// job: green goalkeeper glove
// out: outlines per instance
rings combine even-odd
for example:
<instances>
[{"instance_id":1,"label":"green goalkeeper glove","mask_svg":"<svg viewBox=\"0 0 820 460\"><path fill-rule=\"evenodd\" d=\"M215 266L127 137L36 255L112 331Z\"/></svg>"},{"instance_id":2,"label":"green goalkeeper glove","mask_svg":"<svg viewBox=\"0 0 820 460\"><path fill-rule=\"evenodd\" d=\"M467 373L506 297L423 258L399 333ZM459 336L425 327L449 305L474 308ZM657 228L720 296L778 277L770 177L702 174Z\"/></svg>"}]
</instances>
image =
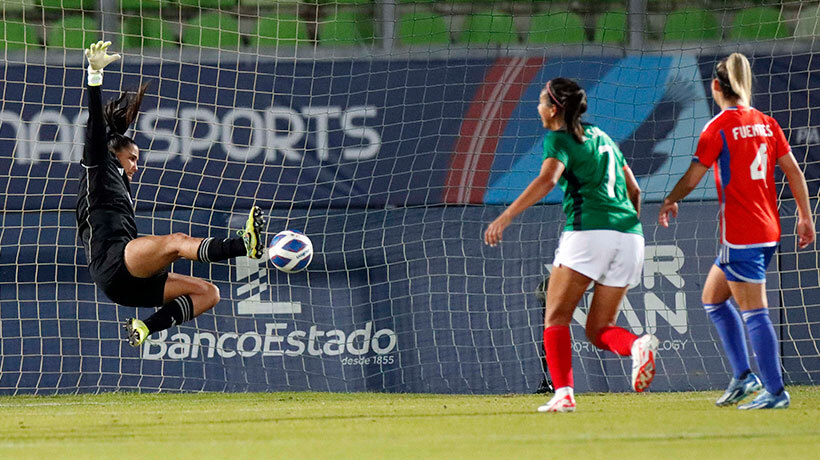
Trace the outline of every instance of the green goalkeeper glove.
<instances>
[{"instance_id":1,"label":"green goalkeeper glove","mask_svg":"<svg viewBox=\"0 0 820 460\"><path fill-rule=\"evenodd\" d=\"M89 63L88 70L88 86L101 86L103 79L103 69L109 64L122 58L119 54L108 55L107 50L111 43L110 41L99 41L91 46L83 52Z\"/></svg>"}]
</instances>

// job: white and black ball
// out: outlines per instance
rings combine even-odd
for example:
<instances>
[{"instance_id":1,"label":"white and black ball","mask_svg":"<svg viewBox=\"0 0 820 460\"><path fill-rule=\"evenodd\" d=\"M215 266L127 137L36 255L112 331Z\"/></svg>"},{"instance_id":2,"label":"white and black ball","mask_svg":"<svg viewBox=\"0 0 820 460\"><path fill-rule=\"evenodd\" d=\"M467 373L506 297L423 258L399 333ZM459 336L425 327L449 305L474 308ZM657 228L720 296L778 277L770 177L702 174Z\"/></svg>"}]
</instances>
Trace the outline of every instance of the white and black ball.
<instances>
[{"instance_id":1,"label":"white and black ball","mask_svg":"<svg viewBox=\"0 0 820 460\"><path fill-rule=\"evenodd\" d=\"M275 235L271 241L268 250L269 257L274 266L285 273L295 273L304 270L311 263L313 256L313 246L311 240L302 232L295 230L284 230Z\"/></svg>"}]
</instances>

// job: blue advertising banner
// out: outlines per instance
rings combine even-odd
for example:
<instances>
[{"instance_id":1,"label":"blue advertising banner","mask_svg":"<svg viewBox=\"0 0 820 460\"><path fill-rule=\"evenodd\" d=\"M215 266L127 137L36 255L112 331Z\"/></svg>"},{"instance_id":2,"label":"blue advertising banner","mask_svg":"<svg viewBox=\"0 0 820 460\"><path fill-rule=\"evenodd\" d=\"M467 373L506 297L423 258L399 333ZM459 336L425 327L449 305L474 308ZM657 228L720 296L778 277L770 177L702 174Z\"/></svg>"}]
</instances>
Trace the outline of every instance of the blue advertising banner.
<instances>
[{"instance_id":1,"label":"blue advertising banner","mask_svg":"<svg viewBox=\"0 0 820 460\"><path fill-rule=\"evenodd\" d=\"M143 155L143 169L137 175L136 203L141 209L183 206L226 210L259 202L264 208L285 203L298 207L374 207L443 204L499 204L511 202L536 175L541 163L540 145L545 133L535 110L540 92L547 80L560 76L575 78L587 89L589 108L584 120L598 125L618 143L637 176L648 201L658 201L689 165L701 128L717 112L709 97L708 83L716 57L627 56L623 58L519 59L430 61L340 61L197 66L187 64L129 65L107 75L105 88L136 88L140 82L153 82L134 131ZM5 210L72 209L85 123L82 68L3 64L4 78L0 111L0 181ZM808 166L807 176L817 177L819 129L811 125L811 99L820 85L809 54L781 58L761 57L753 60L756 79L754 105L779 120L791 142L796 156ZM715 187L707 177L691 199L716 199ZM544 202L560 202L561 192L556 189Z\"/></svg>"},{"instance_id":2,"label":"blue advertising banner","mask_svg":"<svg viewBox=\"0 0 820 460\"><path fill-rule=\"evenodd\" d=\"M20 245L14 266L4 258L0 278L4 280L0 303L0 392L64 391L135 388L176 390L249 391L292 390L454 392L504 393L534 391L543 377L540 354L543 308L532 292L547 275L564 218L558 206L537 206L507 230L503 245L493 249L482 244L480 230L502 210L498 207L446 207L364 211L356 214L299 212L289 219L312 236L318 255L307 272L288 276L266 264L242 258L229 265L177 262L173 271L212 280L221 290L223 301L193 322L153 336L141 349L131 349L122 338L121 320L149 312L111 305L89 280L80 251L70 245L72 213L50 212L36 216L43 232L11 231L36 217L20 213L3 213L4 236ZM659 229L654 224L657 206L645 207L646 256L641 284L628 293L617 322L636 334L653 333L661 340L658 377L653 385L655 391L721 388L729 376L718 340L699 300L703 279L716 254L716 203L685 207L673 229ZM770 305L775 323L790 329L783 350L788 382L814 382L820 369L804 342L818 336L818 324L800 304L820 302L818 289L799 289L798 274L787 260L772 263L792 278L769 272ZM584 337L585 307L577 309L572 326L577 391L627 391L630 360L594 349ZM140 215L139 226L145 228L158 218L172 223L168 231L189 230L189 223L211 218L208 213L182 212L172 215ZM227 213L219 227L230 223ZM286 216L274 211L273 219Z\"/></svg>"},{"instance_id":3,"label":"blue advertising banner","mask_svg":"<svg viewBox=\"0 0 820 460\"><path fill-rule=\"evenodd\" d=\"M104 88L137 88L141 82L153 82L137 122L135 140L143 151L143 169L137 176L136 203L141 209L182 206L230 209L255 202L265 208L288 202L300 207L382 207L439 202L451 151L464 111L491 61L461 61L457 63L414 61L371 61L282 63L272 61L257 65L199 66L184 64L124 65L121 72L107 72ZM84 105L82 68L70 68L0 64L5 77L0 110L0 185L6 210L37 209L72 209L87 114Z\"/></svg>"}]
</instances>

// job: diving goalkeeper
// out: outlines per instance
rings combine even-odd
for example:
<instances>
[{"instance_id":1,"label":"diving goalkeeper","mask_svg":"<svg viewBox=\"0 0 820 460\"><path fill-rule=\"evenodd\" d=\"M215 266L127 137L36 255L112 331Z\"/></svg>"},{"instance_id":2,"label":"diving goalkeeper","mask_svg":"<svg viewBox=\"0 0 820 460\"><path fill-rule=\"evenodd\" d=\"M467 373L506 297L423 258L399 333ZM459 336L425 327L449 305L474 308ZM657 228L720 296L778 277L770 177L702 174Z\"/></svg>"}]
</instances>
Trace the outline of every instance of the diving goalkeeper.
<instances>
[{"instance_id":1,"label":"diving goalkeeper","mask_svg":"<svg viewBox=\"0 0 820 460\"><path fill-rule=\"evenodd\" d=\"M102 106L103 68L121 58L119 54L108 55L107 50L111 43L99 41L84 51L87 59L88 107L89 113L76 208L78 234L86 253L91 278L112 302L133 307L161 307L145 320L127 319L125 325L130 345L136 347L142 344L148 335L186 322L214 307L220 299L218 287L205 280L168 272L166 267L180 258L208 263L243 256L260 259L265 244L260 236L263 224L260 208L253 206L240 237L221 239L192 237L181 233L159 236L138 236L130 187L138 164L140 152L134 140L124 135L136 117L147 86L143 84L132 98L128 92Z\"/></svg>"}]
</instances>

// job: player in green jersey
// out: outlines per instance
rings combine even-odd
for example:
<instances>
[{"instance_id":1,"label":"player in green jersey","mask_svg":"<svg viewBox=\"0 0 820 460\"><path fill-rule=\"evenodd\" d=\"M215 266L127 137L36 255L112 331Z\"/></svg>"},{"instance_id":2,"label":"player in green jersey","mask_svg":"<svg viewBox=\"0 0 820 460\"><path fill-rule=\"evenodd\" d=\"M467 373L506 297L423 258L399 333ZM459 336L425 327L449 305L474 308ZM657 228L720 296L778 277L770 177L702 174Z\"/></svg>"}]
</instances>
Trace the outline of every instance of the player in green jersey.
<instances>
[{"instance_id":1,"label":"player in green jersey","mask_svg":"<svg viewBox=\"0 0 820 460\"><path fill-rule=\"evenodd\" d=\"M552 131L544 138L544 159L540 173L525 190L485 231L485 242L493 247L501 241L503 232L513 218L542 199L558 184L564 192L563 208L567 216L567 223L561 236L547 290L544 338L544 347L549 368L556 390L555 396L546 404L538 408L538 412L571 412L575 410L569 324L575 308L590 284L594 282L594 291L587 317L586 334L591 343L602 349L632 358L632 385L635 391L641 392L648 387L654 377L658 339L651 335L639 337L615 325L618 308L629 286L637 284L641 274L644 251L644 241L639 217L641 192L634 175L626 163L618 147L607 134L595 126L581 123L581 117L587 107L585 91L575 82L562 77L549 81L541 93L538 111L544 127Z\"/></svg>"}]
</instances>

